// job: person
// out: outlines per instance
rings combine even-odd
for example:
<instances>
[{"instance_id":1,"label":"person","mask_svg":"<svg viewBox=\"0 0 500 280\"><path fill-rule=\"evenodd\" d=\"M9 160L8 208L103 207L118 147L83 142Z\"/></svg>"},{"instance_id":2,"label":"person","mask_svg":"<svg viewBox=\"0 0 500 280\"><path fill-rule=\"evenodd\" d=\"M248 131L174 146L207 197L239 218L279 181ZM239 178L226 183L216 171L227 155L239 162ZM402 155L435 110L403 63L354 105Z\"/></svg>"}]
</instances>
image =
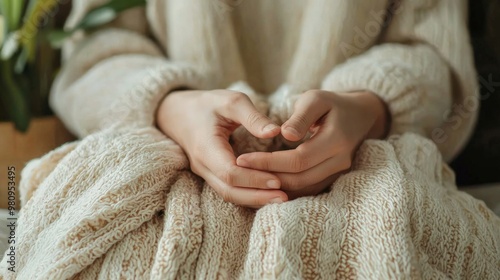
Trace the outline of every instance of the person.
<instances>
[{"instance_id":1,"label":"person","mask_svg":"<svg viewBox=\"0 0 500 280\"><path fill-rule=\"evenodd\" d=\"M457 191L451 170L442 162L456 156L470 136L477 114L477 83L466 24L467 1L445 0L367 0L357 1L325 0L311 1L149 0L145 10L128 10L110 25L91 34L79 32L64 47L65 65L52 88L51 105L59 117L81 141L60 148L42 159L29 164L23 176L24 229L27 233L18 255L33 255L20 265L36 267L37 276L90 278L102 275L162 278L190 277L207 278L403 278L478 277L484 279L497 279L500 221L483 204ZM73 1L73 11L66 25L74 28L87 12L103 1ZM66 257L49 264L36 250L57 242L54 254ZM30 227L64 235L37 235ZM47 214L47 220L35 219L40 211ZM27 277L34 274L25 268L22 275Z\"/></svg>"},{"instance_id":2,"label":"person","mask_svg":"<svg viewBox=\"0 0 500 280\"><path fill-rule=\"evenodd\" d=\"M179 15L158 14L157 10L182 10L193 4L149 4L148 18L154 34L168 56L168 62L158 56L161 51L143 36L122 30L107 30L95 35L87 43L98 45L102 50L87 49L82 53L85 63L114 70L98 76L97 69L66 78L73 70L67 65L55 87L52 102L55 111L75 134L82 137L102 128L101 122L117 117L109 112L109 104L123 98L132 83L120 83L120 89L116 88L119 80L139 77L141 72L163 66L177 69L167 70L180 77L172 81L161 81L162 87L150 92L155 98L151 106L138 109L147 114L157 111L156 122L163 133L181 146L189 159L191 169L228 201L241 205L259 207L271 202L286 201L291 197L315 194L329 186L337 175L350 167L357 147L366 139L382 139L390 133L418 132L430 138L445 125L452 125L455 131L447 136L443 151L448 158L455 155L465 142L476 117L475 108L467 108L469 116L461 119L459 127L447 113L456 104L476 95L474 68L464 20L452 17L465 9L422 1L416 4L379 1L361 4L340 4L337 0L308 5L299 1L276 4L252 4L240 1L210 1L198 4L198 19L189 23ZM300 141L312 126L316 126L318 136L292 150L242 155L237 160L227 141L237 125L242 125L257 138L272 138L281 134L288 141ZM244 94L226 89L231 83L243 80L263 95L270 95L284 85L291 96L304 92L294 105L293 115L280 118L283 123L272 123L266 115L260 113ZM426 15L421 9L432 5L447 21L445 26L438 17L410 23L404 23L406 15ZM266 19L265 23L256 23L248 18L255 14ZM96 87L89 91L79 77ZM194 82L195 73L206 82ZM215 18L208 19L209 10L214 10ZM114 62L126 69L115 71ZM126 65L129 59L139 66L135 67ZM175 86L193 89L175 91ZM390 14L385 13L388 4L392 5ZM340 9L346 17L337 18ZM191 64L178 68L179 63ZM445 49L451 42L455 47ZM284 10L281 5L293 7ZM269 124L269 132L263 130Z\"/></svg>"}]
</instances>

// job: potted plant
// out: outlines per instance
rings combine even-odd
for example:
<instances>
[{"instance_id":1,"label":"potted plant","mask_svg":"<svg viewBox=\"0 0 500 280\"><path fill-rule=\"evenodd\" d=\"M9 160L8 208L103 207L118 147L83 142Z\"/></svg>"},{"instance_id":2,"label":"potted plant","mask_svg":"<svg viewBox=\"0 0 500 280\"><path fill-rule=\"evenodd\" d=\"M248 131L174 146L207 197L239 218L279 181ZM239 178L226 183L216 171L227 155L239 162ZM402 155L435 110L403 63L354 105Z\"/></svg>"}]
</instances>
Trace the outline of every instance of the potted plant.
<instances>
[{"instance_id":1,"label":"potted plant","mask_svg":"<svg viewBox=\"0 0 500 280\"><path fill-rule=\"evenodd\" d=\"M20 172L27 161L40 156L68 141L74 139L53 114L48 104L48 97L51 85L60 66L60 54L58 49L62 44L63 40L77 30L81 29L89 31L114 19L118 13L129 8L145 4L145 0L113 0L89 12L76 28L72 30L61 30L71 5L71 0L0 0L0 182L0 186L7 186L7 174L9 166L14 166L16 170L15 182L18 187ZM0 208L6 208L7 200L7 188L1 187L0 192Z\"/></svg>"}]
</instances>

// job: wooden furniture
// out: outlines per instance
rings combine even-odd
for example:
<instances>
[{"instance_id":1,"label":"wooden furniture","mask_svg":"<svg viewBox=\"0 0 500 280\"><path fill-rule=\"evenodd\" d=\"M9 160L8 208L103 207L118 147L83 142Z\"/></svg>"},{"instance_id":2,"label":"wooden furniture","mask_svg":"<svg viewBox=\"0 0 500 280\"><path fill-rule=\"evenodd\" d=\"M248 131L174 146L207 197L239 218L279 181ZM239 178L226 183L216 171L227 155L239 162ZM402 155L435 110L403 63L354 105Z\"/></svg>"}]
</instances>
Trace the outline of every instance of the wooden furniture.
<instances>
[{"instance_id":1,"label":"wooden furniture","mask_svg":"<svg viewBox=\"0 0 500 280\"><path fill-rule=\"evenodd\" d=\"M22 170L26 163L32 159L39 157L59 146L66 142L71 141L75 139L64 127L62 123L54 116L50 117L37 118L33 119L27 132L23 134L15 130L14 126L9 122L0 122L0 208L7 208L8 204L8 166L15 166L15 178L16 190L19 191L19 182ZM19 192L16 195L16 209L20 209Z\"/></svg>"}]
</instances>

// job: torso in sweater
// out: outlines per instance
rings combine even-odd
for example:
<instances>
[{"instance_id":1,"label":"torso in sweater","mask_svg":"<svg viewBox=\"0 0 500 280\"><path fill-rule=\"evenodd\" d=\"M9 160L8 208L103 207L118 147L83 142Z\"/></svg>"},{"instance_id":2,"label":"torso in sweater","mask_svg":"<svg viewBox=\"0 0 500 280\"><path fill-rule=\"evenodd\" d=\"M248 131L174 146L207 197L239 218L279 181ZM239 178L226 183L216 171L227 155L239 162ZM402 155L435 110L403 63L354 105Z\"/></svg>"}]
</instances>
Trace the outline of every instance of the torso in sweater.
<instances>
[{"instance_id":1,"label":"torso in sweater","mask_svg":"<svg viewBox=\"0 0 500 280\"><path fill-rule=\"evenodd\" d=\"M170 59L193 62L213 75L214 87L224 87L237 80L247 80L252 87L262 93L271 93L284 83L296 86L301 90L318 88L322 79L336 65L372 46L377 40L382 32L387 8L388 0L369 0L355 1L333 0L304 1L300 0L280 0L274 1L260 0L246 1L240 0L226 1L172 0L166 2L162 1L150 1L148 17L150 23L166 50Z\"/></svg>"}]
</instances>

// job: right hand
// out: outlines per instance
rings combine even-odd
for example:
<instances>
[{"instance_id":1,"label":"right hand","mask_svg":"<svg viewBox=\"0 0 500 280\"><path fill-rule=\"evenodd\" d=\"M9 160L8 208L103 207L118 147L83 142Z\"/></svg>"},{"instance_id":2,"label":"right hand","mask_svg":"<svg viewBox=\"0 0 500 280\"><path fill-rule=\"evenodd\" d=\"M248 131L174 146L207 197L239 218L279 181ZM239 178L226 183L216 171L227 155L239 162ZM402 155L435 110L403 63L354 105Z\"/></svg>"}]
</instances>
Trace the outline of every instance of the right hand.
<instances>
[{"instance_id":1,"label":"right hand","mask_svg":"<svg viewBox=\"0 0 500 280\"><path fill-rule=\"evenodd\" d=\"M280 134L280 127L272 122L268 117L258 112L248 97L244 93L228 90L199 91L189 90L171 92L162 102L159 107L156 116L158 126L162 132L181 146L189 159L191 170L205 180L225 201L244 206L258 208L270 203L277 203L289 200L287 195L280 190L281 182L277 176L268 172L241 167L236 164L236 158L229 142L229 138L232 132L241 125L247 129L254 136L260 138L271 138Z\"/></svg>"}]
</instances>

